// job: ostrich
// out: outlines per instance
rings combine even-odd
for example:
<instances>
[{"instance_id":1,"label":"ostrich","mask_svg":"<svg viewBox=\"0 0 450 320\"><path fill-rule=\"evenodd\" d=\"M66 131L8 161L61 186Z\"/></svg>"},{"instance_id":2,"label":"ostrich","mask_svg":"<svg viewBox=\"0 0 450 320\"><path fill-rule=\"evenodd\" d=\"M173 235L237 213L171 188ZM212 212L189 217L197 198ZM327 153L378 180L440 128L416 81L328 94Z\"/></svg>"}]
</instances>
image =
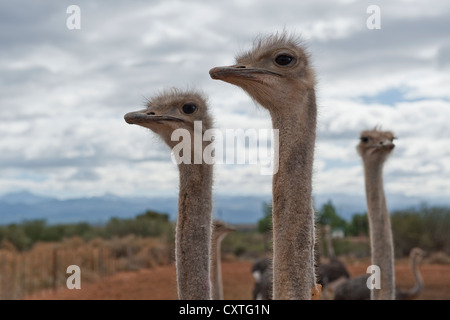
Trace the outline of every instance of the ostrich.
<instances>
[{"instance_id":1,"label":"ostrich","mask_svg":"<svg viewBox=\"0 0 450 320\"><path fill-rule=\"evenodd\" d=\"M335 256L334 249L332 243L330 225L324 225L325 236L324 234L328 253L329 261L327 264L320 264L318 268L318 282L324 287L328 284L342 277L348 279L350 275L344 263Z\"/></svg>"},{"instance_id":2,"label":"ostrich","mask_svg":"<svg viewBox=\"0 0 450 320\"><path fill-rule=\"evenodd\" d=\"M426 255L425 251L419 248L414 248L410 251L409 260L410 265L415 281L414 287L407 291L396 289L396 300L411 300L415 299L422 293L424 285L423 279L418 268L419 264Z\"/></svg>"},{"instance_id":3,"label":"ostrich","mask_svg":"<svg viewBox=\"0 0 450 320\"><path fill-rule=\"evenodd\" d=\"M183 150L183 159L190 157L190 161L179 161L178 154L173 153L177 159L179 174L179 189L178 216L176 226L176 263L178 294L179 300L200 300L211 299L210 270L210 259L212 196L213 172L213 165L205 163L202 156L201 163L197 164L193 161L206 146L207 142L203 141L201 146L194 146L194 138L188 145L194 152ZM146 109L128 113L124 116L126 123L139 125L148 128L160 136L165 143L173 150L179 141L172 141L172 135L176 129L182 129L192 137L196 134L203 134L200 130L204 131L212 127L213 122L209 112L205 96L199 92L174 89L166 90L150 99ZM201 120L201 128L197 125Z\"/></svg>"},{"instance_id":4,"label":"ostrich","mask_svg":"<svg viewBox=\"0 0 450 320\"><path fill-rule=\"evenodd\" d=\"M327 290L326 286L332 283L336 286L338 282L335 280L340 279L344 280L350 278L350 275L344 263L339 259L335 255L331 237L330 229L330 225L324 225L324 235L329 259L329 263L325 264L320 264L318 268L318 283L321 284L325 295L325 291L329 295L329 291L334 291L334 289ZM272 262L270 258L264 257L255 262L252 267L252 274L255 280L253 292L253 299L258 300L272 300L272 278L268 276L272 273Z\"/></svg>"},{"instance_id":5,"label":"ostrich","mask_svg":"<svg viewBox=\"0 0 450 320\"><path fill-rule=\"evenodd\" d=\"M252 267L252 274L255 280L253 292L253 300L272 300L272 262L271 258L267 257L263 257L255 262Z\"/></svg>"},{"instance_id":6,"label":"ostrich","mask_svg":"<svg viewBox=\"0 0 450 320\"><path fill-rule=\"evenodd\" d=\"M213 300L224 300L223 289L222 277L221 268L221 245L222 241L227 234L231 231L235 231L236 229L230 226L223 221L215 219L212 224L212 230L211 253L211 275L212 297Z\"/></svg>"},{"instance_id":7,"label":"ostrich","mask_svg":"<svg viewBox=\"0 0 450 320\"><path fill-rule=\"evenodd\" d=\"M273 176L272 190L273 196L273 299L280 300L317 298L320 288L316 283L314 260L315 231L314 218L314 210L312 204L312 174L316 133L316 119L317 113L315 93L315 75L307 54L296 37L283 32L282 34L276 33L267 37L256 40L251 51L238 55L235 65L224 67L214 67L209 72L211 77L238 86L248 93L253 99L269 111L272 121L272 128L279 131L279 169Z\"/></svg>"},{"instance_id":8,"label":"ostrich","mask_svg":"<svg viewBox=\"0 0 450 320\"><path fill-rule=\"evenodd\" d=\"M329 284L336 285L344 280L349 279L350 275L346 267L341 260L338 259L335 255L331 240L330 228L327 224L324 228L325 230L325 237L327 245L328 256L330 257L330 262L326 264L321 264L318 268L318 283L320 283L324 289L323 294L328 296L323 298L328 299L335 288L326 289ZM252 265L252 274L255 280L253 292L253 300L272 300L272 279L271 275L272 271L272 262L270 258L265 257L258 260ZM335 281L340 278L340 282Z\"/></svg>"},{"instance_id":9,"label":"ostrich","mask_svg":"<svg viewBox=\"0 0 450 320\"><path fill-rule=\"evenodd\" d=\"M353 278L347 279L339 279L329 285L327 288L334 287L334 300L370 300L371 295L370 290L367 285L367 281L369 278L370 274L365 274Z\"/></svg>"},{"instance_id":10,"label":"ostrich","mask_svg":"<svg viewBox=\"0 0 450 320\"><path fill-rule=\"evenodd\" d=\"M334 300L371 300L371 295L370 290L367 286L367 281L370 275L366 274L343 281L340 279L335 281ZM412 271L415 281L414 287L409 290L405 291L397 289L396 291L395 300L412 300L417 298L423 290L424 284L423 279L418 268L418 266L427 253L419 248L413 248L410 252L409 259L410 267ZM331 287L334 284L330 284Z\"/></svg>"},{"instance_id":11,"label":"ostrich","mask_svg":"<svg viewBox=\"0 0 450 320\"><path fill-rule=\"evenodd\" d=\"M366 193L366 200L368 208L368 212L372 265L377 265L380 269L380 289L372 289L371 294L371 300L391 300L395 299L395 286L394 253L390 217L387 208L383 185L383 181L382 174L384 163L395 146L393 143L394 137L393 133L389 131L380 131L376 128L370 131L362 131L360 135L360 142L357 147L357 150L362 159L364 169Z\"/></svg>"}]
</instances>

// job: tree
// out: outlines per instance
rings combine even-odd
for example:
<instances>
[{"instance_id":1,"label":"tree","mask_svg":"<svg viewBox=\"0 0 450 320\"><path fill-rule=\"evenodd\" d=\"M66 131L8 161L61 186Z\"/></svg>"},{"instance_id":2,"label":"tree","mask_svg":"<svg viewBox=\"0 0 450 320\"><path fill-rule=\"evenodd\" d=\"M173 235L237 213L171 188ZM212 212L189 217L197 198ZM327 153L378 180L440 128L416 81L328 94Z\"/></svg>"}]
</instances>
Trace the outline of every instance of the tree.
<instances>
[{"instance_id":1,"label":"tree","mask_svg":"<svg viewBox=\"0 0 450 320\"><path fill-rule=\"evenodd\" d=\"M44 234L47 227L46 222L46 221L42 219L40 220L26 220L21 223L21 227L28 238L30 239L31 243L37 242L38 241L42 239Z\"/></svg>"},{"instance_id":2,"label":"tree","mask_svg":"<svg viewBox=\"0 0 450 320\"><path fill-rule=\"evenodd\" d=\"M423 217L417 212L408 209L406 210L400 210L396 211L391 214L391 221L394 244L394 251L397 256L407 256L412 247L420 247L423 249L427 249L430 244L429 237L424 226Z\"/></svg>"},{"instance_id":3,"label":"tree","mask_svg":"<svg viewBox=\"0 0 450 320\"><path fill-rule=\"evenodd\" d=\"M167 222L169 222L169 216L168 214L155 212L156 211L147 210L146 212L137 216L136 219L144 219L157 220Z\"/></svg>"},{"instance_id":4,"label":"tree","mask_svg":"<svg viewBox=\"0 0 450 320\"><path fill-rule=\"evenodd\" d=\"M263 205L263 218L261 218L258 222L258 231L263 234L271 231L272 229L272 205L273 204L264 202Z\"/></svg>"},{"instance_id":5,"label":"tree","mask_svg":"<svg viewBox=\"0 0 450 320\"><path fill-rule=\"evenodd\" d=\"M317 215L317 222L322 225L330 225L331 228L340 228L344 230L344 232L347 226L347 222L337 214L336 210L331 200L330 199L327 203L323 204Z\"/></svg>"},{"instance_id":6,"label":"tree","mask_svg":"<svg viewBox=\"0 0 450 320\"><path fill-rule=\"evenodd\" d=\"M30 239L29 239L21 226L17 224L11 224L6 227L6 228L4 236L4 239L6 239L12 243L17 249L21 251L25 250L29 248L31 243Z\"/></svg>"},{"instance_id":7,"label":"tree","mask_svg":"<svg viewBox=\"0 0 450 320\"><path fill-rule=\"evenodd\" d=\"M268 251L269 247L269 243L271 238L272 226L272 204L270 203L263 202L263 218L261 218L258 222L258 231L263 235L264 245L264 251Z\"/></svg>"},{"instance_id":8,"label":"tree","mask_svg":"<svg viewBox=\"0 0 450 320\"><path fill-rule=\"evenodd\" d=\"M366 213L362 214L354 214L350 222L347 227L347 231L348 235L355 236L361 236L363 235L368 236L369 232L368 217Z\"/></svg>"},{"instance_id":9,"label":"tree","mask_svg":"<svg viewBox=\"0 0 450 320\"><path fill-rule=\"evenodd\" d=\"M440 207L436 206L430 207L424 204L417 208L413 208L401 210L397 210L392 213L391 218L394 240L395 250L396 254L400 256L408 254L412 247L417 246L428 251L443 251L450 254L450 234L448 231L450 228L450 208Z\"/></svg>"}]
</instances>

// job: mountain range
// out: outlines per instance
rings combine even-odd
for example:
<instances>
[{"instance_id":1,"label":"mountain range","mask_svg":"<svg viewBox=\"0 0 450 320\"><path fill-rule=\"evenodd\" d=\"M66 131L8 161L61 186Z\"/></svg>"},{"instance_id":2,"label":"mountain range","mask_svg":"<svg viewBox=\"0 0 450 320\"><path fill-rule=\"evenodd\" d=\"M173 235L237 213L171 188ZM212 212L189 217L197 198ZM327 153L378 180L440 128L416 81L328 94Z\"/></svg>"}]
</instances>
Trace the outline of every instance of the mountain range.
<instances>
[{"instance_id":1,"label":"mountain range","mask_svg":"<svg viewBox=\"0 0 450 320\"><path fill-rule=\"evenodd\" d=\"M178 199L174 197L122 197L110 194L97 197L76 198L63 200L46 196L41 196L25 191L0 195L0 225L19 223L25 220L44 219L48 224L87 222L93 224L103 224L113 217L120 218L132 218L149 210L168 214L171 220L176 221ZM232 224L253 224L263 217L263 203L270 203L271 196L231 196L217 195L214 199L213 216ZM350 220L354 213L363 213L367 210L364 196L341 194L332 194L328 195L314 195L314 203L317 210L326 202L331 201L339 215L346 220ZM391 195L386 197L390 210L409 208L425 203L429 205L441 205L450 206L450 199L436 199L431 202L426 200L398 195Z\"/></svg>"}]
</instances>

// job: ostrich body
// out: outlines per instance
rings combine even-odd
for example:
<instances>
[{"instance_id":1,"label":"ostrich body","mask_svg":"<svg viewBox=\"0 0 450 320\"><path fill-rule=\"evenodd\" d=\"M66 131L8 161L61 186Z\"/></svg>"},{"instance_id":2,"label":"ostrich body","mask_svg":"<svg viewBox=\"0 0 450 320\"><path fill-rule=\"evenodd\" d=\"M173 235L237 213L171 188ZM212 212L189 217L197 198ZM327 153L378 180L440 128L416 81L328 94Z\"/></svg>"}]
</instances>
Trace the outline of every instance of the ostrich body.
<instances>
[{"instance_id":1,"label":"ostrich body","mask_svg":"<svg viewBox=\"0 0 450 320\"><path fill-rule=\"evenodd\" d=\"M253 294L253 300L272 300L272 288L273 280L272 261L269 257L265 257L256 261L253 265L251 270L255 281L254 285Z\"/></svg>"},{"instance_id":2,"label":"ostrich body","mask_svg":"<svg viewBox=\"0 0 450 320\"><path fill-rule=\"evenodd\" d=\"M370 290L367 286L367 281L370 275L366 274L359 276L342 281L342 279L336 280L337 285L334 292L334 300L370 300L371 295ZM329 286L333 286L332 282Z\"/></svg>"},{"instance_id":3,"label":"ostrich body","mask_svg":"<svg viewBox=\"0 0 450 320\"><path fill-rule=\"evenodd\" d=\"M371 300L391 300L395 299L395 286L394 253L390 217L387 208L384 190L382 173L384 164L388 156L395 146L393 143L394 135L388 131L379 131L375 128L374 130L361 132L360 137L360 142L356 148L363 161L368 212L372 264L380 267L380 289L372 289L371 294Z\"/></svg>"},{"instance_id":4,"label":"ostrich body","mask_svg":"<svg viewBox=\"0 0 450 320\"><path fill-rule=\"evenodd\" d=\"M346 267L342 261L334 256L330 258L329 263L325 264L321 264L318 269L318 282L324 287L330 283L340 278L350 278L350 275Z\"/></svg>"},{"instance_id":5,"label":"ostrich body","mask_svg":"<svg viewBox=\"0 0 450 320\"><path fill-rule=\"evenodd\" d=\"M329 225L325 225L325 239L326 239L329 262L325 264L320 264L318 267L318 283L321 284L324 290L323 294L331 295L330 292L333 293L337 285L350 278L350 275L344 263L335 256L332 244ZM258 260L252 265L252 274L255 280L253 292L253 300L272 300L272 259L265 257ZM327 290L327 285L332 285L334 286Z\"/></svg>"},{"instance_id":6,"label":"ostrich body","mask_svg":"<svg viewBox=\"0 0 450 320\"><path fill-rule=\"evenodd\" d=\"M371 295L370 290L367 286L367 281L370 275L366 274L343 281L339 280L336 281L337 285L334 292L334 300L371 300ZM425 254L423 250L419 248L414 248L410 251L409 260L411 270L414 276L415 282L414 287L407 291L397 289L396 291L395 300L412 300L417 298L423 290L424 285L422 277L418 268L418 266Z\"/></svg>"},{"instance_id":7,"label":"ostrich body","mask_svg":"<svg viewBox=\"0 0 450 320\"><path fill-rule=\"evenodd\" d=\"M317 293L314 263L315 228L314 221L314 210L312 204L312 175L316 130L316 118L315 79L314 72L309 63L307 54L295 38L284 33L280 35L276 34L256 41L251 51L237 56L235 65L226 67L215 67L210 70L211 77L240 87L262 106L268 110L271 116L273 129L279 130L279 169L273 176L272 190L273 196L273 298L286 300L291 299L309 299Z\"/></svg>"},{"instance_id":8,"label":"ostrich body","mask_svg":"<svg viewBox=\"0 0 450 320\"><path fill-rule=\"evenodd\" d=\"M202 156L202 163L194 164L194 152L191 152L191 163L180 162L178 166L179 172L179 189L178 216L176 226L176 263L178 294L179 300L200 300L211 299L210 270L210 256L212 200L213 166L204 162ZM209 114L206 99L201 93L173 89L170 91L166 91L150 99L146 109L125 114L125 121L130 124L136 124L148 128L160 136L172 150L179 142L171 140L172 134L176 129L186 129L194 138L194 121L202 121L202 130L204 131L212 127L212 120ZM195 150L193 137L191 139L191 150ZM202 141L202 152L208 142Z\"/></svg>"},{"instance_id":9,"label":"ostrich body","mask_svg":"<svg viewBox=\"0 0 450 320\"><path fill-rule=\"evenodd\" d=\"M230 231L234 231L235 229L229 226L224 222L220 220L214 220L212 224L212 230L211 253L211 274L212 296L213 300L224 300L221 266L221 243L224 238Z\"/></svg>"}]
</instances>

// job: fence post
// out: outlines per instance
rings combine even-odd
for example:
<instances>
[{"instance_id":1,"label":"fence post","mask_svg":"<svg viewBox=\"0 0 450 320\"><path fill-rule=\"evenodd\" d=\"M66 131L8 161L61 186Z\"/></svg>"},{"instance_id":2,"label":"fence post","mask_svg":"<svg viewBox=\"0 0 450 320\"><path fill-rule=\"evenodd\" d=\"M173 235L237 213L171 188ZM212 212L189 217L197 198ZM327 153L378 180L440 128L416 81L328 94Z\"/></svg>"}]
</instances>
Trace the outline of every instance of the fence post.
<instances>
[{"instance_id":1,"label":"fence post","mask_svg":"<svg viewBox=\"0 0 450 320\"><path fill-rule=\"evenodd\" d=\"M0 252L0 276L1 280L0 285L0 299L4 300L4 293L6 285L5 266L6 261L4 256L3 252Z\"/></svg>"},{"instance_id":2,"label":"fence post","mask_svg":"<svg viewBox=\"0 0 450 320\"><path fill-rule=\"evenodd\" d=\"M56 292L57 286L57 281L58 275L57 271L58 263L57 258L58 260L58 251L56 247L54 248L53 248L52 267L52 283L53 291Z\"/></svg>"},{"instance_id":3,"label":"fence post","mask_svg":"<svg viewBox=\"0 0 450 320\"><path fill-rule=\"evenodd\" d=\"M98 249L98 269L99 277L102 278L104 274L103 265L103 251L101 245Z\"/></svg>"},{"instance_id":4,"label":"fence post","mask_svg":"<svg viewBox=\"0 0 450 320\"><path fill-rule=\"evenodd\" d=\"M21 256L21 260L19 278L20 295L19 297L21 298L26 295L28 294L25 281L26 271L26 259L28 254L22 253Z\"/></svg>"},{"instance_id":5,"label":"fence post","mask_svg":"<svg viewBox=\"0 0 450 320\"><path fill-rule=\"evenodd\" d=\"M17 299L17 291L18 287L17 280L17 272L18 260L20 256L18 254L14 254L12 257L11 266L11 273L10 278L12 283L11 284L11 298L12 300Z\"/></svg>"}]
</instances>

